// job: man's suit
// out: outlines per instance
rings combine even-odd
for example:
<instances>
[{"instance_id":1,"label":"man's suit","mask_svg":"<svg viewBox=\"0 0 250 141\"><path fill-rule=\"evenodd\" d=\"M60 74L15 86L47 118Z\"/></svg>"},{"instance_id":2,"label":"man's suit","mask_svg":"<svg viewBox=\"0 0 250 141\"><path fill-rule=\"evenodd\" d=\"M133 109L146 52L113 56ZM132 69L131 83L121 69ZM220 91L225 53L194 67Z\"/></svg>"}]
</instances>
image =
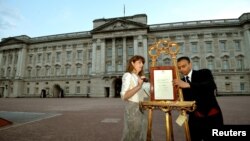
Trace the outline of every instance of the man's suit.
<instances>
[{"instance_id":1,"label":"man's suit","mask_svg":"<svg viewBox=\"0 0 250 141\"><path fill-rule=\"evenodd\" d=\"M216 99L215 94L217 88L213 78L213 76L210 70L206 69L201 69L203 70L193 70L191 78L191 82L189 82L190 86L190 88L182 88L183 92L184 100L187 101L196 101L197 108L194 112L190 112L189 115L189 125L191 137L192 141L200 140L203 139L207 139L206 134L210 134L211 133L211 129L218 127L218 128L222 126L223 124L223 118L221 110ZM200 133L203 131L209 131L205 133ZM185 78L181 80L185 81Z\"/></svg>"}]
</instances>

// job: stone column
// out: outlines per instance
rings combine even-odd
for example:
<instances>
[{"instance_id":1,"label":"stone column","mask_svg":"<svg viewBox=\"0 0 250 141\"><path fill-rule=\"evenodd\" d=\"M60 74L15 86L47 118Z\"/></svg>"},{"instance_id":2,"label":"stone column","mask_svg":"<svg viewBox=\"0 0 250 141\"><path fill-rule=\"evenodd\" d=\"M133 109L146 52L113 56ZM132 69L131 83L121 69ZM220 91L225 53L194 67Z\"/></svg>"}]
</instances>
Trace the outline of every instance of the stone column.
<instances>
[{"instance_id":1,"label":"stone column","mask_svg":"<svg viewBox=\"0 0 250 141\"><path fill-rule=\"evenodd\" d=\"M245 68L250 68L250 63L249 65L250 61L250 56L246 54L250 54L250 26L245 25L243 28L244 28L243 32L244 30L243 35L244 35L243 38L242 47L243 45L242 50L245 51L244 62Z\"/></svg>"},{"instance_id":2,"label":"stone column","mask_svg":"<svg viewBox=\"0 0 250 141\"><path fill-rule=\"evenodd\" d=\"M142 43L143 41L143 55L145 59L144 70L147 72L149 68L148 67L148 50L147 41L147 37L145 34L143 37Z\"/></svg>"},{"instance_id":3,"label":"stone column","mask_svg":"<svg viewBox=\"0 0 250 141\"><path fill-rule=\"evenodd\" d=\"M126 37L123 37L123 71L126 71L127 61L127 55L126 52L127 54L126 41Z\"/></svg>"},{"instance_id":4,"label":"stone column","mask_svg":"<svg viewBox=\"0 0 250 141\"><path fill-rule=\"evenodd\" d=\"M95 73L98 74L101 72L101 54L100 49L101 51L100 46L100 39L97 39L95 46L96 44L96 52L95 56L92 56L96 58L95 67Z\"/></svg>"},{"instance_id":5,"label":"stone column","mask_svg":"<svg viewBox=\"0 0 250 141\"><path fill-rule=\"evenodd\" d=\"M4 72L3 76L7 76L7 72L8 70L7 69L9 65L9 49L8 52L6 54L6 58L5 63Z\"/></svg>"},{"instance_id":6,"label":"stone column","mask_svg":"<svg viewBox=\"0 0 250 141\"><path fill-rule=\"evenodd\" d=\"M100 59L101 65L101 73L104 74L105 72L105 65L106 67L105 58L105 39L102 39L101 42L101 52L100 50L101 54L101 61Z\"/></svg>"},{"instance_id":7,"label":"stone column","mask_svg":"<svg viewBox=\"0 0 250 141\"><path fill-rule=\"evenodd\" d=\"M25 72L26 68L25 69L26 65L26 58L25 58L27 55L27 50L25 45L24 47L19 50L18 53L17 69L16 72L16 78L23 78L25 76Z\"/></svg>"},{"instance_id":8,"label":"stone column","mask_svg":"<svg viewBox=\"0 0 250 141\"><path fill-rule=\"evenodd\" d=\"M116 68L115 64L116 65L115 59L116 61L116 57L115 44L115 38L113 38L112 41L112 71L115 72L116 71L115 67Z\"/></svg>"},{"instance_id":9,"label":"stone column","mask_svg":"<svg viewBox=\"0 0 250 141\"><path fill-rule=\"evenodd\" d=\"M134 39L134 55L138 55L138 37L137 37L132 38Z\"/></svg>"},{"instance_id":10,"label":"stone column","mask_svg":"<svg viewBox=\"0 0 250 141\"><path fill-rule=\"evenodd\" d=\"M3 63L4 63L3 60L4 62L3 57L3 53L4 52L0 51L0 66L4 66ZM2 75L3 76L5 74L2 74L2 70L1 69L3 68L0 68L0 77Z\"/></svg>"},{"instance_id":11,"label":"stone column","mask_svg":"<svg viewBox=\"0 0 250 141\"><path fill-rule=\"evenodd\" d=\"M92 49L92 74L95 74L96 72L96 40L93 40Z\"/></svg>"},{"instance_id":12,"label":"stone column","mask_svg":"<svg viewBox=\"0 0 250 141\"><path fill-rule=\"evenodd\" d=\"M13 74L14 70L14 65L15 55L15 51L13 49L12 54L12 60L10 61L12 61L10 65L11 67L10 73L10 77L13 78L15 77L15 74Z\"/></svg>"}]
</instances>

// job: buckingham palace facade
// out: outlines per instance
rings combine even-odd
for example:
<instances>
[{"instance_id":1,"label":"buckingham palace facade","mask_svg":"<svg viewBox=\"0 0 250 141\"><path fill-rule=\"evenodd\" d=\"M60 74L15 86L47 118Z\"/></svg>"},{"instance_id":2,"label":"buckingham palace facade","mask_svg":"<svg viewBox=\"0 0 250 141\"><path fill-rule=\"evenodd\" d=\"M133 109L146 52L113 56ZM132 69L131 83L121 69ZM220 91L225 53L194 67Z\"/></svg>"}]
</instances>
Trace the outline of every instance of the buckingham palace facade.
<instances>
[{"instance_id":1,"label":"buckingham palace facade","mask_svg":"<svg viewBox=\"0 0 250 141\"><path fill-rule=\"evenodd\" d=\"M238 17L240 18L232 19L204 20L173 23L167 23L147 25L147 14L139 14L131 16L104 19L97 19L93 21L93 30L89 31L51 35L33 38L25 35L3 38L0 43L0 97L40 97L42 90L47 97L59 97L63 91L64 97L120 97L121 78L126 69L127 61L130 57L137 54L145 57L146 61L144 66L145 72L149 72L150 64L151 61L148 55L148 47L157 40L162 39L167 39L178 43L180 50L177 57L184 56L189 56L192 61L194 69L209 68L212 72L217 85L219 94L228 95L245 95L250 94L250 13L244 13ZM164 66L172 64L170 56L166 55L161 55L157 61L158 65Z\"/></svg>"}]
</instances>

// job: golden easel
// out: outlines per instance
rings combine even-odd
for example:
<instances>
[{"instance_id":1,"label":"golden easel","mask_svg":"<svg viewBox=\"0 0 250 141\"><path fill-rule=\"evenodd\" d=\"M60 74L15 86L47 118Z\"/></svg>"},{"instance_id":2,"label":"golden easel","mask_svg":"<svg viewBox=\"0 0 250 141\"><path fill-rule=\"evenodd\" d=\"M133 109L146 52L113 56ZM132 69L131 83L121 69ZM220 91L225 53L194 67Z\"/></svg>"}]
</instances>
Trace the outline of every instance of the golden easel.
<instances>
[{"instance_id":1,"label":"golden easel","mask_svg":"<svg viewBox=\"0 0 250 141\"><path fill-rule=\"evenodd\" d=\"M166 113L166 140L168 141L172 141L174 140L173 131L172 120L171 111L173 110L177 110L181 111L180 114L181 115L185 117L187 116L186 113L187 111L192 112L196 108L195 101L184 101L183 96L182 89L176 87L177 91L177 97L178 99L174 101L164 100L152 100L152 97L150 101L144 101L140 102L140 108L148 110L148 122L147 137L147 141L151 141L152 137L151 135L152 127L152 113L154 109L159 109ZM160 53L164 53L171 56L173 65L174 65L176 75L176 79L180 79L180 77L178 71L176 55L177 55L179 51L179 47L177 43L169 41L170 40L159 40L149 47L148 52L149 50L149 55L152 61L151 66L151 67L155 67L157 58L162 54ZM185 131L186 141L191 141L190 133L187 118L185 118L184 125Z\"/></svg>"}]
</instances>

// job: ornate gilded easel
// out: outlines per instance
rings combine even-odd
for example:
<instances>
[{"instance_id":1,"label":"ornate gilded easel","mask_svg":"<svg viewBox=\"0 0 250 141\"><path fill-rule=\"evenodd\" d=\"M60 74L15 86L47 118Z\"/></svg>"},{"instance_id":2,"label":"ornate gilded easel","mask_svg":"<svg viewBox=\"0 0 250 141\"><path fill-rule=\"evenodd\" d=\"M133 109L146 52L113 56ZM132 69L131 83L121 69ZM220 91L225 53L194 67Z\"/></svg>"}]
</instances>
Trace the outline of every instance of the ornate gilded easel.
<instances>
[{"instance_id":1,"label":"ornate gilded easel","mask_svg":"<svg viewBox=\"0 0 250 141\"><path fill-rule=\"evenodd\" d=\"M181 116L186 117L186 113L187 111L192 112L196 108L195 101L184 101L183 96L182 89L176 87L174 88L177 92L177 100L172 100L174 101L168 100L152 100L152 97L150 101L144 101L140 102L140 108L144 110L148 110L148 122L147 137L147 141L151 141L152 137L151 135L152 129L152 118L153 110L155 109L159 109L164 112L166 113L166 141L173 141L174 139L172 121L171 111L174 110L179 110ZM152 61L151 66L151 67L155 67L156 65L157 58L163 53L171 56L172 62L174 66L176 75L176 79L180 79L179 73L178 72L176 55L177 55L179 51L179 47L177 43L169 41L170 40L158 40L158 41L151 45L148 50L149 55ZM190 133L187 118L185 118L184 125L185 131L186 141L191 141Z\"/></svg>"}]
</instances>

